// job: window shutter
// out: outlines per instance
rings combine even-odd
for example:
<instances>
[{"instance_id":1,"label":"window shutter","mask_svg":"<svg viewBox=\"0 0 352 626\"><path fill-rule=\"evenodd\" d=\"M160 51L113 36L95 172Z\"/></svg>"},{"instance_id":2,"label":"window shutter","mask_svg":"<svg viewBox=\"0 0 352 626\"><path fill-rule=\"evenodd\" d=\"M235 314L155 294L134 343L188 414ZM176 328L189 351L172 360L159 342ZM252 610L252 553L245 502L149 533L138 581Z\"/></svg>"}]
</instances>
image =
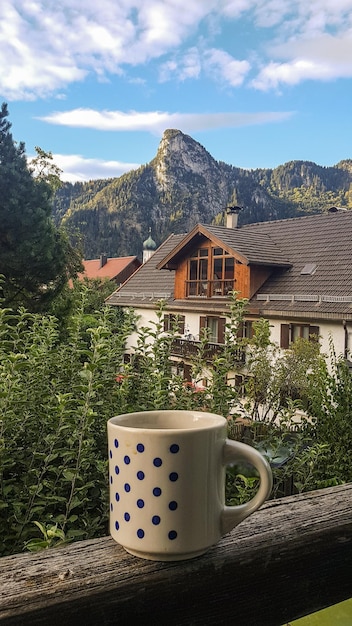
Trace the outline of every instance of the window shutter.
<instances>
[{"instance_id":1,"label":"window shutter","mask_svg":"<svg viewBox=\"0 0 352 626\"><path fill-rule=\"evenodd\" d=\"M180 315L179 318L178 327L179 325L178 332L183 335L185 331L185 317L184 315Z\"/></svg>"},{"instance_id":2,"label":"window shutter","mask_svg":"<svg viewBox=\"0 0 352 626\"><path fill-rule=\"evenodd\" d=\"M202 338L204 334L204 330L207 326L207 320L206 316L200 316L200 327L199 325L200 330L199 334L201 338Z\"/></svg>"},{"instance_id":3,"label":"window shutter","mask_svg":"<svg viewBox=\"0 0 352 626\"><path fill-rule=\"evenodd\" d=\"M289 325L287 324L281 324L281 326L280 347L286 349L289 347Z\"/></svg>"},{"instance_id":4,"label":"window shutter","mask_svg":"<svg viewBox=\"0 0 352 626\"><path fill-rule=\"evenodd\" d=\"M319 326L311 326L310 324L309 329L309 339L312 341L318 341L319 337Z\"/></svg>"},{"instance_id":5,"label":"window shutter","mask_svg":"<svg viewBox=\"0 0 352 626\"><path fill-rule=\"evenodd\" d=\"M218 318L218 343L223 344L224 344L225 338L225 318Z\"/></svg>"}]
</instances>

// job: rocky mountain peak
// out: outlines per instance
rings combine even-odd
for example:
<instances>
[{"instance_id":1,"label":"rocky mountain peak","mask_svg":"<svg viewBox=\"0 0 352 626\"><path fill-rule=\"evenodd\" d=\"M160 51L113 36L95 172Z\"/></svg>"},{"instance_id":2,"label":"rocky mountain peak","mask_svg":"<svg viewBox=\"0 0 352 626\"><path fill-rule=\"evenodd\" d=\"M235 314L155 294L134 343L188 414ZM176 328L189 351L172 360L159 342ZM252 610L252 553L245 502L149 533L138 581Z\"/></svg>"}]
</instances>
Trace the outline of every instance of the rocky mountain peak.
<instances>
[{"instance_id":1,"label":"rocky mountain peak","mask_svg":"<svg viewBox=\"0 0 352 626\"><path fill-rule=\"evenodd\" d=\"M158 148L157 154L153 162L158 183L163 186L171 181L181 168L185 174L194 174L203 176L217 168L217 163L202 145L189 136L176 129L168 129L164 133Z\"/></svg>"}]
</instances>

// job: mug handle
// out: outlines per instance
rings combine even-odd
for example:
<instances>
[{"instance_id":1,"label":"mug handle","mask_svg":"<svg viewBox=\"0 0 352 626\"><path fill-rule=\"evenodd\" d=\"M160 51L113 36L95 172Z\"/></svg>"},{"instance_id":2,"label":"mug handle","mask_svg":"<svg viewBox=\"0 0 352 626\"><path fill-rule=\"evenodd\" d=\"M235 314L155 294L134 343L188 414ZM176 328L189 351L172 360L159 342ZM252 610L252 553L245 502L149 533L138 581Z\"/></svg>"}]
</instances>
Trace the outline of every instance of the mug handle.
<instances>
[{"instance_id":1,"label":"mug handle","mask_svg":"<svg viewBox=\"0 0 352 626\"><path fill-rule=\"evenodd\" d=\"M223 455L222 462L224 466L234 464L240 461L244 461L249 463L255 467L259 473L260 479L259 489L254 497L244 504L232 506L224 506L221 515L221 534L224 535L259 508L269 496L271 492L273 483L271 467L265 458L254 448L246 444L232 440L226 439L223 450Z\"/></svg>"}]
</instances>

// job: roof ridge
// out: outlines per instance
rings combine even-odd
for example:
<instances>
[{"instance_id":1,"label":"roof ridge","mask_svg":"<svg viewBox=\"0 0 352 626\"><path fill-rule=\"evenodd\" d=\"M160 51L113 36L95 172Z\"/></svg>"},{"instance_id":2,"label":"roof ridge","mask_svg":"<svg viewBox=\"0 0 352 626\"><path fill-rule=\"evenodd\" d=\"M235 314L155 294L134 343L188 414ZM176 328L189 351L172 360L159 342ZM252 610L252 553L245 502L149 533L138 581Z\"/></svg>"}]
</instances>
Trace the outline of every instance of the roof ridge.
<instances>
[{"instance_id":1,"label":"roof ridge","mask_svg":"<svg viewBox=\"0 0 352 626\"><path fill-rule=\"evenodd\" d=\"M347 211L335 211L337 212L322 211L318 213L308 214L300 216L296 216L287 218L283 218L271 220L262 221L243 224L243 225L239 226L239 229L246 227L247 228L251 227L265 224L266 225L275 223L299 221L300 220L311 219L321 217L326 217L332 215L347 215L350 213L352 216L352 209L347 209Z\"/></svg>"}]
</instances>

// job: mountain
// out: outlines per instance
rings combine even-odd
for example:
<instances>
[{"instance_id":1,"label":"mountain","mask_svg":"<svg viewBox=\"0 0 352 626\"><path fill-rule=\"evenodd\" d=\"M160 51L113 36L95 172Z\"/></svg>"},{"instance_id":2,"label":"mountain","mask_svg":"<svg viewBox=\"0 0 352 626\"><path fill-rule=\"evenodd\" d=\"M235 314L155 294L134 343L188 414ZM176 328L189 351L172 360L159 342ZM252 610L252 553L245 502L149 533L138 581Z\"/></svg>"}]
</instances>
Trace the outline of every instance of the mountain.
<instances>
[{"instance_id":1,"label":"mountain","mask_svg":"<svg viewBox=\"0 0 352 626\"><path fill-rule=\"evenodd\" d=\"M170 129L165 131L154 159L149 163L118 178L90 181L86 183L64 184L55 197L53 210L56 221L65 225L69 231L82 239L85 259L96 258L102 253L112 256L138 255L141 259L143 242L150 232L158 245L171 233L188 232L197 222L221 224L224 217L224 208L229 205L238 205L242 207L238 224L286 218L325 210L334 205L352 208L352 160L345 160L332 167L323 167L307 161L293 161L272 169L260 169L248 170L217 161L209 154L203 146L178 130Z\"/></svg>"}]
</instances>

